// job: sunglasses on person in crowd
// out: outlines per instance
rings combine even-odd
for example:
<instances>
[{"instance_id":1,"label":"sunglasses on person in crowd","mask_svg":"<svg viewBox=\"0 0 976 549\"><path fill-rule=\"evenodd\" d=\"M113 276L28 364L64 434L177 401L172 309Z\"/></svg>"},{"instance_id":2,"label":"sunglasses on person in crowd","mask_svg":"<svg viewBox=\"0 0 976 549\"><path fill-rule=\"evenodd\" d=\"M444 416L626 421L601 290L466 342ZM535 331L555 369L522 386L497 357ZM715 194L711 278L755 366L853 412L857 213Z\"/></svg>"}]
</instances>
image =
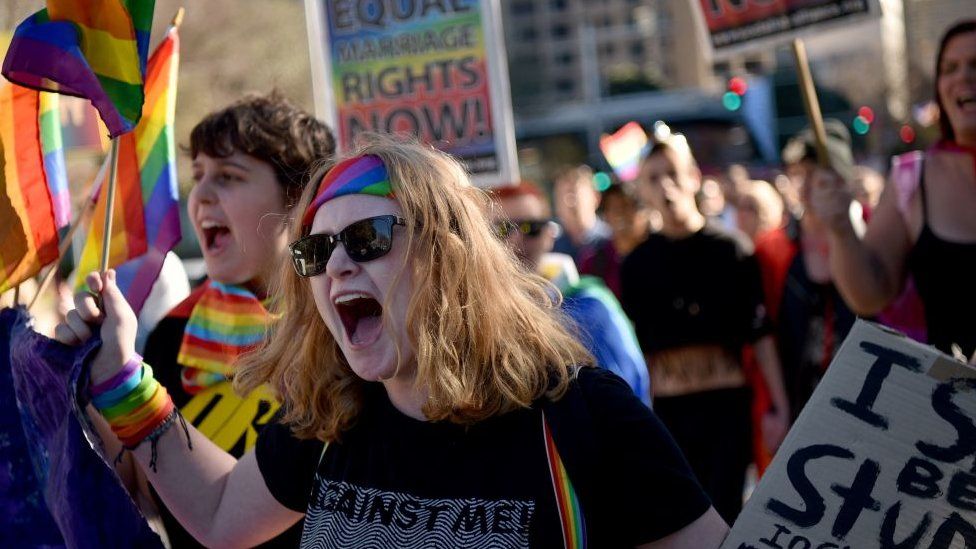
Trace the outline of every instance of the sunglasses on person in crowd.
<instances>
[{"instance_id":1,"label":"sunglasses on person in crowd","mask_svg":"<svg viewBox=\"0 0 976 549\"><path fill-rule=\"evenodd\" d=\"M349 258L358 263L367 262L381 257L391 251L394 225L406 226L406 220L394 215L384 215L363 219L352 223L334 235L323 233L310 234L290 244L289 248L294 268L299 276L312 277L324 272L329 259L339 243L342 243Z\"/></svg>"},{"instance_id":2,"label":"sunglasses on person in crowd","mask_svg":"<svg viewBox=\"0 0 976 549\"><path fill-rule=\"evenodd\" d=\"M511 220L498 222L495 226L496 234L500 237L504 239L517 232L527 237L538 237L545 228L556 226L555 222L548 220Z\"/></svg>"}]
</instances>

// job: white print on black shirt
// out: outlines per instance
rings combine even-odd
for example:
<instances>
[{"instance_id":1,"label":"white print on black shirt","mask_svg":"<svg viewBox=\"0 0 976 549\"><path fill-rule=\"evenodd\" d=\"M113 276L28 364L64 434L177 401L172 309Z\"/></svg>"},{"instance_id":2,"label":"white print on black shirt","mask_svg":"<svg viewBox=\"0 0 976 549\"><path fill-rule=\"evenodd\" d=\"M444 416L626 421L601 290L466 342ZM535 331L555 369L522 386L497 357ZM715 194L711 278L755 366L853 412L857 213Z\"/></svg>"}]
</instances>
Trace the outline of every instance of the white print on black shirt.
<instances>
[{"instance_id":1,"label":"white print on black shirt","mask_svg":"<svg viewBox=\"0 0 976 549\"><path fill-rule=\"evenodd\" d=\"M429 499L324 479L316 474L315 485L306 515L301 548L349 547L397 547L407 549L429 547L528 548L530 526L535 504L529 500L491 500L475 498L455 499Z\"/></svg>"}]
</instances>

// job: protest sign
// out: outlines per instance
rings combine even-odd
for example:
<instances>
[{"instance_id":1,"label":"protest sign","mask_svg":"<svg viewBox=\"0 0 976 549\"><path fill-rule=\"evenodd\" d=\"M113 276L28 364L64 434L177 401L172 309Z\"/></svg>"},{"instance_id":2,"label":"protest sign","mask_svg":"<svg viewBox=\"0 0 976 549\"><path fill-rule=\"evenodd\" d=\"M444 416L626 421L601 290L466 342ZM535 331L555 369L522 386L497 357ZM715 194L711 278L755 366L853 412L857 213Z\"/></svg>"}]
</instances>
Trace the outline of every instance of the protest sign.
<instances>
[{"instance_id":1,"label":"protest sign","mask_svg":"<svg viewBox=\"0 0 976 549\"><path fill-rule=\"evenodd\" d=\"M745 46L757 46L770 39L785 41L794 37L800 31L837 24L850 23L881 14L877 0L696 0L700 7L699 15L703 20L711 47L716 53Z\"/></svg>"},{"instance_id":2,"label":"protest sign","mask_svg":"<svg viewBox=\"0 0 976 549\"><path fill-rule=\"evenodd\" d=\"M365 131L412 134L459 158L474 177L476 183L483 186L512 184L518 177L505 50L501 36L499 0L306 0L306 15L309 25L317 112L336 129L340 150L354 148L356 136Z\"/></svg>"},{"instance_id":3,"label":"protest sign","mask_svg":"<svg viewBox=\"0 0 976 549\"><path fill-rule=\"evenodd\" d=\"M774 460L721 548L726 549L823 549L916 548L939 549L976 547L976 370L927 347L868 322L858 321L778 452Z\"/></svg>"}]
</instances>

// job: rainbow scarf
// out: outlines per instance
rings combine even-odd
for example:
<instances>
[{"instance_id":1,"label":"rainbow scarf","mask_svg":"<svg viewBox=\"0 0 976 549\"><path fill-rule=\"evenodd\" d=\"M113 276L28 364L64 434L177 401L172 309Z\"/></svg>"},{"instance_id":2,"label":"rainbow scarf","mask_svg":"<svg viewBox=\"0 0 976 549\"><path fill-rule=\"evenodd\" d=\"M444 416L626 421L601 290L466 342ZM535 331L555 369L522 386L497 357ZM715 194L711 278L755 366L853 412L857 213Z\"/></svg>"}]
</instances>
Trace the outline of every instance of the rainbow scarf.
<instances>
[{"instance_id":1,"label":"rainbow scarf","mask_svg":"<svg viewBox=\"0 0 976 549\"><path fill-rule=\"evenodd\" d=\"M543 413L543 428L548 462L556 501L557 513L559 517L566 549L581 549L586 547L586 534L585 523L579 499L560 456L548 424Z\"/></svg>"},{"instance_id":2,"label":"rainbow scarf","mask_svg":"<svg viewBox=\"0 0 976 549\"><path fill-rule=\"evenodd\" d=\"M184 390L192 395L219 383L230 380L238 357L253 348L263 340L268 323L271 317L264 304L251 293L242 287L226 285L211 281L190 314L177 360L183 366L182 379Z\"/></svg>"},{"instance_id":3,"label":"rainbow scarf","mask_svg":"<svg viewBox=\"0 0 976 549\"><path fill-rule=\"evenodd\" d=\"M328 201L340 196L352 194L364 194L392 198L393 194L389 176L386 168L381 158L374 155L364 155L345 160L339 163L330 170L321 181L317 194L306 210L302 220L302 227L310 227L315 214L321 205Z\"/></svg>"}]
</instances>

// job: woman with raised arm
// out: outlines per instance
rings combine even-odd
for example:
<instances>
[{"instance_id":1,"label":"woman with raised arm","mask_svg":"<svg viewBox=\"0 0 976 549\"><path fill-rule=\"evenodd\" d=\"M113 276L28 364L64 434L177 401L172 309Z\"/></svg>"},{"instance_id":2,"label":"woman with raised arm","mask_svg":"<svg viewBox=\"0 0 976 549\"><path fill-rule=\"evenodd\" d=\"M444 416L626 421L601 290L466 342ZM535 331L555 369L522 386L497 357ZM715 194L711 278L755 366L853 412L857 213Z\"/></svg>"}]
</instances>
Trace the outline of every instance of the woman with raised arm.
<instances>
[{"instance_id":1,"label":"woman with raised arm","mask_svg":"<svg viewBox=\"0 0 976 549\"><path fill-rule=\"evenodd\" d=\"M166 314L149 334L143 354L145 362L184 418L221 449L238 458L254 446L259 431L274 416L279 404L265 388L241 397L234 392L232 383L238 356L261 341L270 317L266 309L268 286L286 256L288 240L285 219L290 216L316 164L334 153L335 144L330 128L274 92L266 95L249 95L205 116L191 131L189 151L192 162L193 185L188 196L188 216L201 247L207 278L190 296ZM142 496L141 502L157 503L169 543L175 549L201 546L158 499L126 456L115 468L132 493ZM265 547L295 547L301 535L300 524L272 540ZM99 430L111 458L118 454L119 439L106 426ZM95 407L114 402L110 396L94 399ZM73 312L68 318L83 331L83 321Z\"/></svg>"},{"instance_id":2,"label":"woman with raised arm","mask_svg":"<svg viewBox=\"0 0 976 549\"><path fill-rule=\"evenodd\" d=\"M132 440L136 459L173 513L203 544L223 547L253 545L273 536L305 516L302 546L453 547L718 547L727 531L664 427L619 378L589 365L591 358L568 331L545 281L522 267L495 234L488 218L488 200L454 159L427 146L375 136L354 154L314 178L295 211L291 263L282 273L272 308L277 317L263 346L239 365L234 383L244 392L268 384L283 403L279 422L264 428L253 451L236 460L190 428L191 451L181 429L141 421L167 406L142 396L155 394L149 368L122 369L131 356L135 320L118 291L112 272L89 280L104 301L104 316L89 296L80 296L79 317L99 327L103 344L92 363L92 384L99 387L116 378L143 386L127 397L137 408L109 420L127 430L149 433L149 440Z\"/></svg>"},{"instance_id":3,"label":"woman with raised arm","mask_svg":"<svg viewBox=\"0 0 976 549\"><path fill-rule=\"evenodd\" d=\"M969 357L976 351L976 323L970 314L976 307L976 289L971 276L976 270L976 155L976 20L968 20L952 26L943 37L936 60L936 99L939 105L942 139L931 148L895 158L888 185L862 239L858 238L846 213L853 198L851 192L833 172L819 171L814 184L810 214L819 217L829 228L830 264L834 282L849 305L857 314L874 316L900 295L907 277L912 276L925 309L928 342L948 353L955 343Z\"/></svg>"}]
</instances>

